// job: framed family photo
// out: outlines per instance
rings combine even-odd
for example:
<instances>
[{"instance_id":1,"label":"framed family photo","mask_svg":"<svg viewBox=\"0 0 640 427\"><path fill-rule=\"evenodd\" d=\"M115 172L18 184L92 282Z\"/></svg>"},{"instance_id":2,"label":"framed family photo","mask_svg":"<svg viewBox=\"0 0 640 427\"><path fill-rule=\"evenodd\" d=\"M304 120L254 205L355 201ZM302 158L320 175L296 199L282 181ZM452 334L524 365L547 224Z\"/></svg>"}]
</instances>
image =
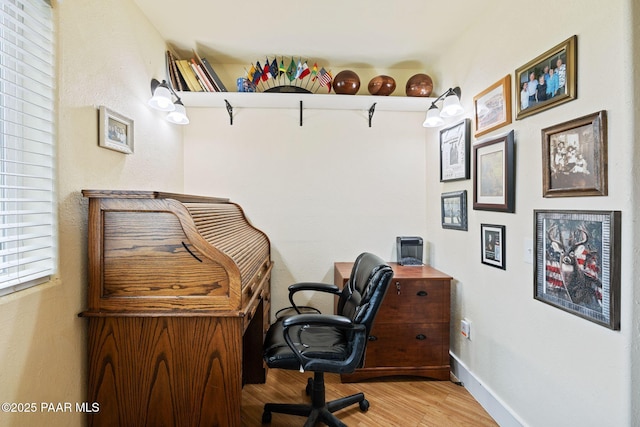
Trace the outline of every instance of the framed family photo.
<instances>
[{"instance_id":1,"label":"framed family photo","mask_svg":"<svg viewBox=\"0 0 640 427\"><path fill-rule=\"evenodd\" d=\"M464 119L464 120L452 126L440 131L440 182L470 179L470 119Z\"/></svg>"},{"instance_id":2,"label":"framed family photo","mask_svg":"<svg viewBox=\"0 0 640 427\"><path fill-rule=\"evenodd\" d=\"M607 121L606 111L599 112L546 128L542 130L543 162L543 197L592 196L606 196L608 192L607 143Z\"/></svg>"},{"instance_id":3,"label":"framed family photo","mask_svg":"<svg viewBox=\"0 0 640 427\"><path fill-rule=\"evenodd\" d=\"M620 211L558 211L534 210L534 232L535 238L534 251L536 260L534 266L534 295L535 299L614 330L620 330Z\"/></svg>"},{"instance_id":4,"label":"framed family photo","mask_svg":"<svg viewBox=\"0 0 640 427\"><path fill-rule=\"evenodd\" d=\"M479 94L474 97L475 125L475 137L480 136L511 123L511 75L508 75L503 78Z\"/></svg>"},{"instance_id":5,"label":"framed family photo","mask_svg":"<svg viewBox=\"0 0 640 427\"><path fill-rule=\"evenodd\" d=\"M444 193L441 196L441 210L442 228L467 231L467 191L465 190L452 192Z\"/></svg>"},{"instance_id":6,"label":"framed family photo","mask_svg":"<svg viewBox=\"0 0 640 427\"><path fill-rule=\"evenodd\" d=\"M474 145L474 186L473 209L515 213L515 154L514 131L510 131L509 133Z\"/></svg>"},{"instance_id":7,"label":"framed family photo","mask_svg":"<svg viewBox=\"0 0 640 427\"><path fill-rule=\"evenodd\" d=\"M481 263L505 270L506 266L505 253L506 255L505 244L505 235L506 227L503 225L481 224Z\"/></svg>"},{"instance_id":8,"label":"framed family photo","mask_svg":"<svg viewBox=\"0 0 640 427\"><path fill-rule=\"evenodd\" d=\"M550 49L516 70L516 120L521 119L577 98L577 92L576 76L577 72L577 53L576 49L577 37L575 35Z\"/></svg>"},{"instance_id":9,"label":"framed family photo","mask_svg":"<svg viewBox=\"0 0 640 427\"><path fill-rule=\"evenodd\" d=\"M134 147L134 141L133 120L126 117L104 106L99 106L99 146L127 154L132 154Z\"/></svg>"}]
</instances>

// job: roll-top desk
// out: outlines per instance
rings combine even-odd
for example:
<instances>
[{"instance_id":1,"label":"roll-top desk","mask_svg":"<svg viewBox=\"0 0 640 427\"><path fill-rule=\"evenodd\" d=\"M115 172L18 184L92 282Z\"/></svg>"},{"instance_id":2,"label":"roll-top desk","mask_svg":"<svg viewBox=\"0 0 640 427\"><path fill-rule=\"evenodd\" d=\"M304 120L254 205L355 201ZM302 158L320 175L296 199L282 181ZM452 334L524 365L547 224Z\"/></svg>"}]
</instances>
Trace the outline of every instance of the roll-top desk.
<instances>
[{"instance_id":1,"label":"roll-top desk","mask_svg":"<svg viewBox=\"0 0 640 427\"><path fill-rule=\"evenodd\" d=\"M271 259L269 240L265 234L251 225L240 207L226 199L144 191L112 191L84 190L83 195L89 199L88 242L89 269L88 308L80 315L88 319L88 400L99 404L100 411L89 415L89 426L240 426L240 403L243 383L264 383L266 374L261 355L264 333L269 324Z\"/></svg>"}]
</instances>

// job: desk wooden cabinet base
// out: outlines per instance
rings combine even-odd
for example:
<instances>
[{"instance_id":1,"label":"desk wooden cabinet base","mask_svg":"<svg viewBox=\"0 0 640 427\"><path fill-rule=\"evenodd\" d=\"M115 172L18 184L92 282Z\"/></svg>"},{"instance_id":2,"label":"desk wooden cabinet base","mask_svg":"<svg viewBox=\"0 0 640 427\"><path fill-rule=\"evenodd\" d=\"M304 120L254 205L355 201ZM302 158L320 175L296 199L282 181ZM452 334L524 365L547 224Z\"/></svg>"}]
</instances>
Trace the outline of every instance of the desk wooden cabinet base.
<instances>
[{"instance_id":1,"label":"desk wooden cabinet base","mask_svg":"<svg viewBox=\"0 0 640 427\"><path fill-rule=\"evenodd\" d=\"M99 410L88 415L89 426L204 426L239 427L241 394L243 383L264 383L266 372L261 356L264 334L269 323L271 262L269 241L266 236L248 223L240 207L224 199L150 192L104 191L86 190L82 193L89 198L89 275L88 308L80 315L88 319L88 402L99 404Z\"/></svg>"},{"instance_id":2,"label":"desk wooden cabinet base","mask_svg":"<svg viewBox=\"0 0 640 427\"><path fill-rule=\"evenodd\" d=\"M351 374L341 374L342 382L354 382L372 378L397 375L420 376L447 381L450 377L449 347L450 303L450 287L451 277L428 266L401 266L395 263L389 263L394 271L394 276L373 325L367 347L364 366ZM334 283L341 288L348 281L353 263L335 263L334 274Z\"/></svg>"}]
</instances>

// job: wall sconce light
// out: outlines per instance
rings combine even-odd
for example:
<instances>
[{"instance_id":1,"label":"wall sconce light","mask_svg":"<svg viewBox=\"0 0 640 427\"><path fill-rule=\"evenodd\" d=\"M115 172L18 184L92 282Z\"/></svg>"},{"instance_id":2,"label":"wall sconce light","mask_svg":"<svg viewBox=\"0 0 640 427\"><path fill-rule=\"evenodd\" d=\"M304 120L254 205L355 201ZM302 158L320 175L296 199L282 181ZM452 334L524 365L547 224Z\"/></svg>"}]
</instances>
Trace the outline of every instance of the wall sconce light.
<instances>
[{"instance_id":1,"label":"wall sconce light","mask_svg":"<svg viewBox=\"0 0 640 427\"><path fill-rule=\"evenodd\" d=\"M444 122L444 118L455 117L465 112L460 102L461 90L458 86L454 88L450 88L433 102L427 112L426 118L423 124L424 127L436 127L442 125ZM441 111L435 104L443 99L444 99Z\"/></svg>"},{"instance_id":2,"label":"wall sconce light","mask_svg":"<svg viewBox=\"0 0 640 427\"><path fill-rule=\"evenodd\" d=\"M154 78L151 81L151 88L152 96L148 103L148 105L157 110L169 112L165 119L171 123L184 125L189 123L189 120L186 114L186 110L180 98L174 90L169 86L165 80L161 82ZM177 100L174 102L171 96L175 96Z\"/></svg>"}]
</instances>

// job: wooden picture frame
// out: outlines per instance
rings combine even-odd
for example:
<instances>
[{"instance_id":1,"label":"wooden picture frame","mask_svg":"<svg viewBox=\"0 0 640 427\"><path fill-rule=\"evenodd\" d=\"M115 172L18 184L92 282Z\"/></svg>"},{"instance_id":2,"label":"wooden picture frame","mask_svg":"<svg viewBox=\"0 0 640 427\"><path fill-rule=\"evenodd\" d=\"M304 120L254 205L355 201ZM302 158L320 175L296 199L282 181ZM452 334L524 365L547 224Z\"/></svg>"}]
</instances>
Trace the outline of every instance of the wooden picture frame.
<instances>
[{"instance_id":1,"label":"wooden picture frame","mask_svg":"<svg viewBox=\"0 0 640 427\"><path fill-rule=\"evenodd\" d=\"M577 37L575 35L550 49L519 68L515 71L516 89L516 120L521 119L575 99L577 98ZM540 91L537 86L541 83L540 77L544 77L545 89ZM536 88L532 89L534 81Z\"/></svg>"},{"instance_id":2,"label":"wooden picture frame","mask_svg":"<svg viewBox=\"0 0 640 427\"><path fill-rule=\"evenodd\" d=\"M534 299L538 300L611 329L620 330L620 241L621 215L620 211L566 211L534 210L534 252L536 260L534 264Z\"/></svg>"},{"instance_id":3,"label":"wooden picture frame","mask_svg":"<svg viewBox=\"0 0 640 427\"><path fill-rule=\"evenodd\" d=\"M512 123L511 98L511 75L507 75L479 94L474 97L475 133L476 137L481 136L506 125Z\"/></svg>"},{"instance_id":4,"label":"wooden picture frame","mask_svg":"<svg viewBox=\"0 0 640 427\"><path fill-rule=\"evenodd\" d=\"M473 210L486 210L513 213L515 209L515 153L514 130L507 134L478 143L474 145L474 181Z\"/></svg>"},{"instance_id":5,"label":"wooden picture frame","mask_svg":"<svg viewBox=\"0 0 640 427\"><path fill-rule=\"evenodd\" d=\"M441 220L442 228L447 229L451 229L467 231L468 224L467 215L467 193L466 189L461 191L456 191L441 194Z\"/></svg>"},{"instance_id":6,"label":"wooden picture frame","mask_svg":"<svg viewBox=\"0 0 640 427\"><path fill-rule=\"evenodd\" d=\"M104 106L99 106L99 146L131 155L134 151L134 121Z\"/></svg>"},{"instance_id":7,"label":"wooden picture frame","mask_svg":"<svg viewBox=\"0 0 640 427\"><path fill-rule=\"evenodd\" d=\"M506 270L506 227L503 225L485 224L481 224L481 263L505 270Z\"/></svg>"},{"instance_id":8,"label":"wooden picture frame","mask_svg":"<svg viewBox=\"0 0 640 427\"><path fill-rule=\"evenodd\" d=\"M543 197L596 196L606 196L608 192L607 135L607 118L606 111L600 111L595 113L542 129L543 165Z\"/></svg>"},{"instance_id":9,"label":"wooden picture frame","mask_svg":"<svg viewBox=\"0 0 640 427\"><path fill-rule=\"evenodd\" d=\"M464 119L464 120L440 131L440 181L443 182L470 179L470 119Z\"/></svg>"}]
</instances>

